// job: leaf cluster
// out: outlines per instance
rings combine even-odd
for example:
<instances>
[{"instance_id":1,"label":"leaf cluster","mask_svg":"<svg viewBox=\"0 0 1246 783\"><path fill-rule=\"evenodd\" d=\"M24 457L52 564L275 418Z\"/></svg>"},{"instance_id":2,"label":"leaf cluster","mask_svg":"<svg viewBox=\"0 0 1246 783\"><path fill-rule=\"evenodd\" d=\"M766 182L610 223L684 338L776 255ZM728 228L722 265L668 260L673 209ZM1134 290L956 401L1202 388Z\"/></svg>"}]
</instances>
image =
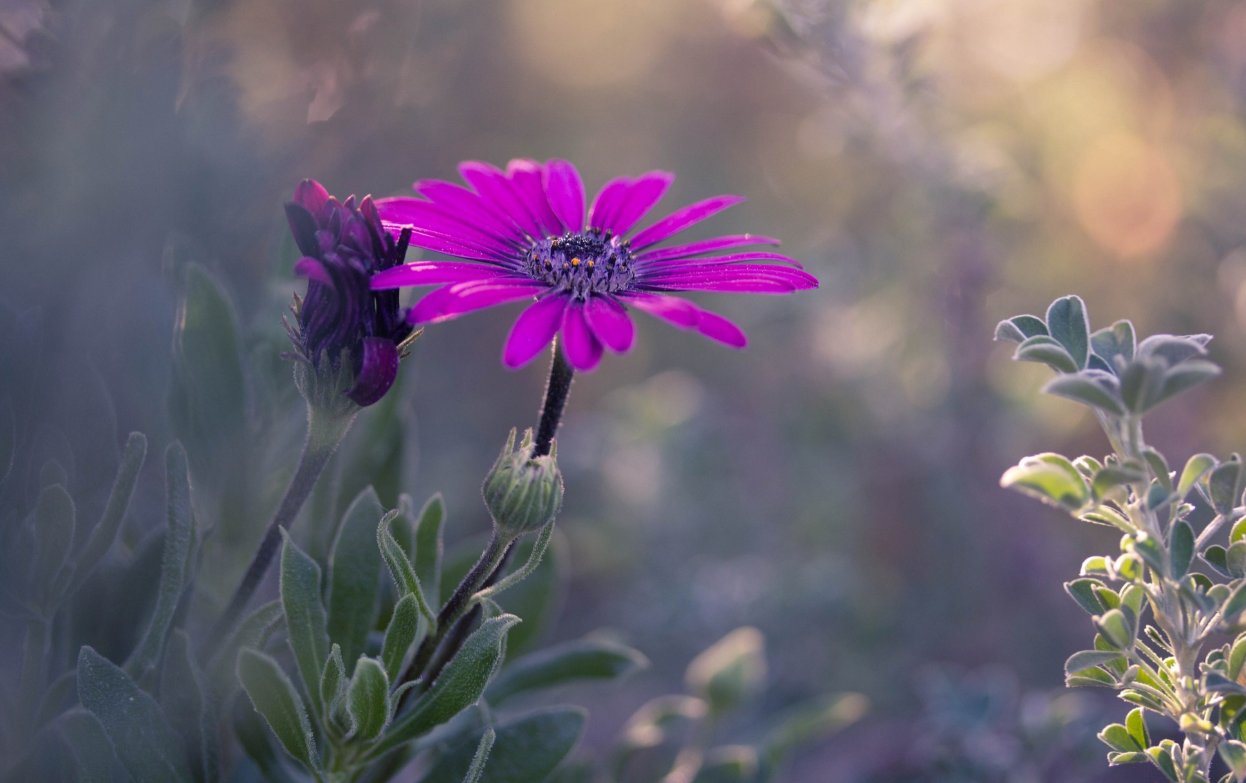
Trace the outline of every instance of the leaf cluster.
<instances>
[{"instance_id":1,"label":"leaf cluster","mask_svg":"<svg viewBox=\"0 0 1246 783\"><path fill-rule=\"evenodd\" d=\"M1237 454L1223 461L1203 452L1189 457L1179 472L1142 439L1142 417L1158 404L1220 372L1207 358L1208 335L1156 335L1138 341L1128 320L1091 332L1082 300L1071 295L1054 301L1044 317L1018 316L999 323L995 337L1018 343L1014 359L1043 362L1058 373L1043 391L1084 404L1094 412L1115 451L1101 460L1087 455L1073 460L1051 452L1028 457L1004 473L1000 485L1040 499L1088 523L1110 527L1121 533L1119 553L1088 557L1065 591L1091 616L1095 631L1092 648L1072 654L1065 664L1067 685L1110 687L1134 707L1123 724L1111 724L1098 735L1110 748L1109 764L1150 763L1173 783L1206 782L1216 753L1231 769L1224 781L1246 781L1246 690L1242 667L1246 652L1246 472ZM1182 744L1167 738L1153 744L1146 726L1146 713L1171 719L1186 737ZM1213 648L1226 634L1235 641ZM1227 543L1218 538L1227 529Z\"/></svg>"}]
</instances>

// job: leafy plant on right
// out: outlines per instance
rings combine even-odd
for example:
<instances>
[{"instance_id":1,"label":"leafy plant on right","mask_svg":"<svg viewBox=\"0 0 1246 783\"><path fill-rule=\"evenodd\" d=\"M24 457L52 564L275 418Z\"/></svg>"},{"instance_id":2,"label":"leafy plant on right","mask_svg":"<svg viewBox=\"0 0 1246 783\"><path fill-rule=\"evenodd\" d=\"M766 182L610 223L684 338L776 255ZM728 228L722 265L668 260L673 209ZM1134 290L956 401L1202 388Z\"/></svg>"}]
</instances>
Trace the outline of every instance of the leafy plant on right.
<instances>
[{"instance_id":1,"label":"leafy plant on right","mask_svg":"<svg viewBox=\"0 0 1246 783\"><path fill-rule=\"evenodd\" d=\"M1143 418L1160 403L1219 374L1219 368L1206 357L1210 335L1154 335L1138 341L1132 323L1124 319L1092 333L1082 299L1071 295L1053 301L1044 318L1022 314L999 323L995 339L1018 343L1013 359L1044 363L1058 374L1042 390L1083 404L1093 411L1113 450L1104 458L1043 453L1028 457L1004 473L1000 483L1060 508L1082 521L1112 527L1120 531L1120 552L1089 557L1065 590L1092 618L1096 633L1089 649L1074 653L1065 664L1067 685L1109 687L1134 706L1123 722L1107 725L1098 736L1109 747L1108 764L1150 763L1173 783L1210 783L1214 758L1219 755L1228 769L1221 783L1246 781L1246 602L1246 510L1243 506L1244 469L1236 453L1223 461L1203 452L1189 457L1178 471L1143 438ZM1184 740L1151 740L1146 714L1174 721Z\"/></svg>"}]
</instances>

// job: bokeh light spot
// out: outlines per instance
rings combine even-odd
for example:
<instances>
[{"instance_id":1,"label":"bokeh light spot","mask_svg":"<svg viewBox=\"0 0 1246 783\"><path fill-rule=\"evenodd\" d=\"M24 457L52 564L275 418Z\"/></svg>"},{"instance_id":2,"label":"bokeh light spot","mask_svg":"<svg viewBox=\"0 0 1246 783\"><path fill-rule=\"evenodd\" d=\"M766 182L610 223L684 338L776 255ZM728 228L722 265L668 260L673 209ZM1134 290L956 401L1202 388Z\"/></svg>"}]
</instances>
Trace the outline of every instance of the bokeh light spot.
<instances>
[{"instance_id":1,"label":"bokeh light spot","mask_svg":"<svg viewBox=\"0 0 1246 783\"><path fill-rule=\"evenodd\" d=\"M1119 257L1135 257L1155 252L1169 240L1181 214L1182 204L1180 184L1171 162L1164 150L1130 134L1114 133L1101 137L1086 148L1075 168L1073 184L1073 202L1078 221L1097 244Z\"/></svg>"}]
</instances>

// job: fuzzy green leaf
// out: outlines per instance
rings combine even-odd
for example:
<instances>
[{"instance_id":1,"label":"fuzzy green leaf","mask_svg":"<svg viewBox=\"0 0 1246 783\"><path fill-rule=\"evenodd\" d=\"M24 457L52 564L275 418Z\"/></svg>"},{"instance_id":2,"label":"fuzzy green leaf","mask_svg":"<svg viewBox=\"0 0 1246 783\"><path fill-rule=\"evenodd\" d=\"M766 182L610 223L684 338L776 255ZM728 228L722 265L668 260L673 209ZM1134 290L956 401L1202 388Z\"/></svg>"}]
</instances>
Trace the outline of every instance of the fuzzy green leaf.
<instances>
[{"instance_id":1,"label":"fuzzy green leaf","mask_svg":"<svg viewBox=\"0 0 1246 783\"><path fill-rule=\"evenodd\" d=\"M443 535L445 512L442 496L438 493L433 495L425 504L418 517L415 534L414 568L419 581L423 587L426 600L431 606L439 605L439 587L444 550Z\"/></svg>"},{"instance_id":2,"label":"fuzzy green leaf","mask_svg":"<svg viewBox=\"0 0 1246 783\"><path fill-rule=\"evenodd\" d=\"M1074 674L1066 675L1065 682L1067 687L1101 687L1116 688L1116 680L1106 672L1098 668L1092 668Z\"/></svg>"},{"instance_id":3,"label":"fuzzy green leaf","mask_svg":"<svg viewBox=\"0 0 1246 783\"><path fill-rule=\"evenodd\" d=\"M96 717L111 741L117 757L133 779L142 783L165 783L171 781L191 781L193 777L181 739L173 730L167 717L154 699L144 691L120 668L98 654L89 645L80 649L77 667L78 693L82 705Z\"/></svg>"},{"instance_id":4,"label":"fuzzy green leaf","mask_svg":"<svg viewBox=\"0 0 1246 783\"><path fill-rule=\"evenodd\" d=\"M547 779L575 745L583 729L585 714L581 709L560 707L539 711L502 723L496 727L496 737L479 783L536 783ZM458 743L438 759L421 783L461 783L467 776L480 743L481 732Z\"/></svg>"},{"instance_id":5,"label":"fuzzy green leaf","mask_svg":"<svg viewBox=\"0 0 1246 783\"><path fill-rule=\"evenodd\" d=\"M781 759L795 748L822 740L861 719L867 712L870 705L866 697L858 693L840 693L815 699L780 716L777 722L767 733L762 743L767 759Z\"/></svg>"},{"instance_id":6,"label":"fuzzy green leaf","mask_svg":"<svg viewBox=\"0 0 1246 783\"><path fill-rule=\"evenodd\" d=\"M410 649L421 635L421 628L427 628L423 623L415 596L407 593L395 606L384 637L381 657L386 673L390 680L396 680L400 675Z\"/></svg>"},{"instance_id":7,"label":"fuzzy green leaf","mask_svg":"<svg viewBox=\"0 0 1246 783\"><path fill-rule=\"evenodd\" d=\"M522 657L509 664L487 690L489 704L498 705L518 693L546 688L577 680L590 679L613 679L621 677L648 666L648 661L640 652L620 644L603 640L585 639L557 645Z\"/></svg>"},{"instance_id":8,"label":"fuzzy green leaf","mask_svg":"<svg viewBox=\"0 0 1246 783\"><path fill-rule=\"evenodd\" d=\"M275 600L260 606L244 619L226 641L218 647L209 663L209 669L213 682L219 684L227 683L232 689L234 674L234 662L239 649L245 647L262 648L270 636L282 621L284 615L280 601Z\"/></svg>"},{"instance_id":9,"label":"fuzzy green leaf","mask_svg":"<svg viewBox=\"0 0 1246 783\"><path fill-rule=\"evenodd\" d=\"M1128 410L1138 414L1144 413L1157 402L1162 390L1166 368L1162 361L1150 357L1140 356L1126 366L1120 377L1122 399Z\"/></svg>"},{"instance_id":10,"label":"fuzzy green leaf","mask_svg":"<svg viewBox=\"0 0 1246 783\"><path fill-rule=\"evenodd\" d=\"M1239 541L1230 545L1227 551L1225 560L1228 571L1235 578L1239 578L1246 577L1246 541Z\"/></svg>"},{"instance_id":11,"label":"fuzzy green leaf","mask_svg":"<svg viewBox=\"0 0 1246 783\"><path fill-rule=\"evenodd\" d=\"M1144 709L1139 708L1135 708L1128 713L1125 724L1129 734L1138 745L1139 749L1148 747L1150 743L1149 733L1146 725Z\"/></svg>"},{"instance_id":12,"label":"fuzzy green leaf","mask_svg":"<svg viewBox=\"0 0 1246 783\"><path fill-rule=\"evenodd\" d=\"M1048 334L1047 328L1042 319L1032 315L1020 315L999 322L995 331L994 339L998 341L1004 341L1020 343L1030 337Z\"/></svg>"},{"instance_id":13,"label":"fuzzy green leaf","mask_svg":"<svg viewBox=\"0 0 1246 783\"><path fill-rule=\"evenodd\" d=\"M1200 453L1192 456L1188 459L1179 479L1176 490L1179 497L1184 499L1195 485L1216 467L1217 461L1211 454Z\"/></svg>"},{"instance_id":14,"label":"fuzzy green leaf","mask_svg":"<svg viewBox=\"0 0 1246 783\"><path fill-rule=\"evenodd\" d=\"M38 580L41 603L50 612L59 601L58 583L62 582L62 573L66 567L73 549L76 532L76 511L74 502L63 486L56 484L45 488L40 492L35 511L35 547L34 572Z\"/></svg>"},{"instance_id":15,"label":"fuzzy green leaf","mask_svg":"<svg viewBox=\"0 0 1246 783\"><path fill-rule=\"evenodd\" d=\"M374 659L362 655L355 665L347 693L347 709L352 725L351 736L359 739L370 740L378 736L388 723L390 714L389 681L381 664Z\"/></svg>"},{"instance_id":16,"label":"fuzzy green leaf","mask_svg":"<svg viewBox=\"0 0 1246 783\"><path fill-rule=\"evenodd\" d=\"M1229 516L1241 496L1243 474L1242 465L1239 460L1234 459L1221 464L1212 471L1208 480L1208 490L1213 507L1218 514Z\"/></svg>"},{"instance_id":17,"label":"fuzzy green leaf","mask_svg":"<svg viewBox=\"0 0 1246 783\"><path fill-rule=\"evenodd\" d=\"M1236 587L1226 601L1221 609L1222 614L1226 620L1231 620L1246 610L1246 582L1242 582Z\"/></svg>"},{"instance_id":18,"label":"fuzzy green leaf","mask_svg":"<svg viewBox=\"0 0 1246 783\"><path fill-rule=\"evenodd\" d=\"M76 562L71 591L76 591L90 575L112 546L130 503L147 450L147 439L142 433L132 432L128 437L117 473L102 516L91 531Z\"/></svg>"},{"instance_id":19,"label":"fuzzy green leaf","mask_svg":"<svg viewBox=\"0 0 1246 783\"><path fill-rule=\"evenodd\" d=\"M1123 656L1119 652L1113 651L1087 650L1075 653L1066 660L1064 667L1066 674L1071 675L1081 673L1088 669L1092 669L1102 665L1123 660Z\"/></svg>"},{"instance_id":20,"label":"fuzzy green leaf","mask_svg":"<svg viewBox=\"0 0 1246 783\"><path fill-rule=\"evenodd\" d=\"M56 724L65 744L73 755L76 769L76 783L111 783L116 780L131 778L118 759L108 736L100 722L92 713L81 707L75 707L62 715Z\"/></svg>"},{"instance_id":21,"label":"fuzzy green leaf","mask_svg":"<svg viewBox=\"0 0 1246 783\"><path fill-rule=\"evenodd\" d=\"M448 721L480 698L503 658L507 631L520 620L517 616L505 614L485 621L468 638L460 650L441 673L431 687L415 704L413 708L393 722L369 754L369 758L375 758L415 738Z\"/></svg>"},{"instance_id":22,"label":"fuzzy green leaf","mask_svg":"<svg viewBox=\"0 0 1246 783\"><path fill-rule=\"evenodd\" d=\"M1101 499L1107 496L1113 489L1145 480L1146 476L1142 469L1138 466L1132 465L1110 465L1106 466L1096 473L1092 483L1092 490L1095 497Z\"/></svg>"},{"instance_id":23,"label":"fuzzy green leaf","mask_svg":"<svg viewBox=\"0 0 1246 783\"><path fill-rule=\"evenodd\" d=\"M283 529L283 545L281 557L280 590L282 607L285 613L289 646L294 656L301 680L315 710L324 710L319 698L322 662L326 660L329 650L329 637L327 632L325 611L321 599L321 572L318 564L300 549Z\"/></svg>"},{"instance_id":24,"label":"fuzzy green leaf","mask_svg":"<svg viewBox=\"0 0 1246 783\"><path fill-rule=\"evenodd\" d=\"M1227 551L1223 546L1217 545L1212 545L1203 551L1201 555L1202 559L1215 570L1225 577L1231 576L1227 563Z\"/></svg>"},{"instance_id":25,"label":"fuzzy green leaf","mask_svg":"<svg viewBox=\"0 0 1246 783\"><path fill-rule=\"evenodd\" d=\"M173 386L171 390L170 409L174 430L194 451L197 469L202 459L218 467L225 460L233 458L228 449L246 421L245 385L236 317L231 303L221 287L201 265L191 263L185 266L174 334Z\"/></svg>"},{"instance_id":26,"label":"fuzzy green leaf","mask_svg":"<svg viewBox=\"0 0 1246 783\"><path fill-rule=\"evenodd\" d=\"M318 691L323 713L326 717L332 715L339 697L344 696L347 682L344 664L341 654L340 646L334 643L322 669Z\"/></svg>"},{"instance_id":27,"label":"fuzzy green leaf","mask_svg":"<svg viewBox=\"0 0 1246 783\"><path fill-rule=\"evenodd\" d=\"M1080 367L1062 344L1052 337L1040 335L1028 338L1020 344L1014 353L1013 359L1019 361L1029 361L1043 363L1060 373L1072 373L1077 371Z\"/></svg>"},{"instance_id":28,"label":"fuzzy green leaf","mask_svg":"<svg viewBox=\"0 0 1246 783\"><path fill-rule=\"evenodd\" d=\"M1119 752L1126 753L1142 751L1145 746L1137 741L1124 725L1115 723L1108 725L1098 734L1098 738L1114 750Z\"/></svg>"},{"instance_id":29,"label":"fuzzy green leaf","mask_svg":"<svg viewBox=\"0 0 1246 783\"><path fill-rule=\"evenodd\" d=\"M1064 589L1085 611L1092 615L1099 615L1107 609L1097 596L1094 588L1104 584L1096 579L1082 578L1064 583Z\"/></svg>"},{"instance_id":30,"label":"fuzzy green leaf","mask_svg":"<svg viewBox=\"0 0 1246 783\"><path fill-rule=\"evenodd\" d=\"M1235 640L1230 648L1227 664L1228 667L1227 672L1229 677L1235 680L1239 678L1243 670L1243 664L1246 663L1246 634L1241 634Z\"/></svg>"},{"instance_id":31,"label":"fuzzy green leaf","mask_svg":"<svg viewBox=\"0 0 1246 783\"><path fill-rule=\"evenodd\" d=\"M1175 762L1166 747L1162 746L1150 747L1145 751L1151 761L1171 783L1179 783L1180 779Z\"/></svg>"},{"instance_id":32,"label":"fuzzy green leaf","mask_svg":"<svg viewBox=\"0 0 1246 783\"><path fill-rule=\"evenodd\" d=\"M180 601L190 579L196 543L196 532L190 493L187 456L180 443L175 442L165 451L167 528L165 535L159 586L152 618L143 639L127 663L127 670L139 680L160 661Z\"/></svg>"},{"instance_id":33,"label":"fuzzy green leaf","mask_svg":"<svg viewBox=\"0 0 1246 783\"><path fill-rule=\"evenodd\" d=\"M1119 609L1112 609L1095 619L1095 626L1104 637L1108 641L1117 649L1126 649L1133 644L1135 631L1125 614Z\"/></svg>"},{"instance_id":34,"label":"fuzzy green leaf","mask_svg":"<svg viewBox=\"0 0 1246 783\"><path fill-rule=\"evenodd\" d=\"M426 599L423 588L414 566L401 546L393 535L391 525L393 520L399 515L392 511L382 517L376 531L376 545L401 596L412 596L418 610L430 627L436 624L436 617Z\"/></svg>"},{"instance_id":35,"label":"fuzzy green leaf","mask_svg":"<svg viewBox=\"0 0 1246 783\"><path fill-rule=\"evenodd\" d=\"M1136 348L1136 337L1134 328L1131 322L1127 320L1116 321L1112 326L1095 331L1091 336L1091 347L1093 352L1102 359L1111 368L1115 370L1117 356L1126 362L1133 359Z\"/></svg>"},{"instance_id":36,"label":"fuzzy green leaf","mask_svg":"<svg viewBox=\"0 0 1246 783\"><path fill-rule=\"evenodd\" d=\"M767 670L763 636L756 628L744 627L733 631L699 654L689 665L685 674L686 682L693 693L705 699L710 706L711 714L720 716L738 706L764 686Z\"/></svg>"},{"instance_id":37,"label":"fuzzy green leaf","mask_svg":"<svg viewBox=\"0 0 1246 783\"><path fill-rule=\"evenodd\" d=\"M1189 524L1183 520L1177 522L1173 527L1171 532L1170 553L1170 576L1174 579L1179 579L1185 575L1193 559L1194 554L1195 536Z\"/></svg>"},{"instance_id":38,"label":"fuzzy green leaf","mask_svg":"<svg viewBox=\"0 0 1246 783\"><path fill-rule=\"evenodd\" d=\"M171 634L161 675L160 696L161 704L171 723L186 742L189 757L205 781L217 780L219 776L218 731L214 696L211 692L204 674L195 658L189 636L184 630L177 629Z\"/></svg>"},{"instance_id":39,"label":"fuzzy green leaf","mask_svg":"<svg viewBox=\"0 0 1246 783\"><path fill-rule=\"evenodd\" d=\"M1246 745L1240 741L1229 739L1221 742L1217 748L1220 756L1236 780L1240 780L1246 777Z\"/></svg>"},{"instance_id":40,"label":"fuzzy green leaf","mask_svg":"<svg viewBox=\"0 0 1246 783\"><path fill-rule=\"evenodd\" d=\"M1081 403L1115 416L1122 416L1126 413L1119 391L1119 383L1115 377L1109 373L1098 370L1083 370L1077 373L1061 375L1048 382L1041 390L1045 393L1062 397Z\"/></svg>"},{"instance_id":41,"label":"fuzzy green leaf","mask_svg":"<svg viewBox=\"0 0 1246 783\"><path fill-rule=\"evenodd\" d=\"M1049 307L1046 314L1046 323L1049 334L1064 347L1078 368L1086 367L1090 346L1089 326L1084 303L1078 296L1072 295L1055 300Z\"/></svg>"},{"instance_id":42,"label":"fuzzy green leaf","mask_svg":"<svg viewBox=\"0 0 1246 783\"><path fill-rule=\"evenodd\" d=\"M1074 511L1087 504L1090 499L1090 491L1084 480L1070 461L1058 454L1047 453L1025 458L1017 465L1005 472L1000 482L1002 487L1014 489L1070 511Z\"/></svg>"},{"instance_id":43,"label":"fuzzy green leaf","mask_svg":"<svg viewBox=\"0 0 1246 783\"><path fill-rule=\"evenodd\" d=\"M375 626L380 585L381 558L376 541L376 525L385 513L375 492L370 486L357 496L346 511L332 550L330 570L330 588L328 604L328 631L330 639L341 645L344 661L354 661L363 652L367 634Z\"/></svg>"},{"instance_id":44,"label":"fuzzy green leaf","mask_svg":"<svg viewBox=\"0 0 1246 783\"><path fill-rule=\"evenodd\" d=\"M244 649L239 653L237 664L238 678L256 710L264 719L287 752L306 767L315 771L319 766L315 736L304 704L293 684L274 659L256 650Z\"/></svg>"}]
</instances>

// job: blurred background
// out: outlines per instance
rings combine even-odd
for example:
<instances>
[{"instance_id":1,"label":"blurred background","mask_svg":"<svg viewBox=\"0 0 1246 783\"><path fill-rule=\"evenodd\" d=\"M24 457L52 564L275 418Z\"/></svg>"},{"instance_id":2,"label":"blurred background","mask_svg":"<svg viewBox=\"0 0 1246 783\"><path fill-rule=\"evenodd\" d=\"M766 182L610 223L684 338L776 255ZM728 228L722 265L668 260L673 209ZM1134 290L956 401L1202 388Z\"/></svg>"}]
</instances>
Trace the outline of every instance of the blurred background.
<instances>
[{"instance_id":1,"label":"blurred background","mask_svg":"<svg viewBox=\"0 0 1246 783\"><path fill-rule=\"evenodd\" d=\"M662 167L679 175L661 209L724 192L750 197L700 232L773 234L823 282L819 290L789 298L706 296L698 300L741 323L752 344L739 354L655 322L643 323L635 350L576 380L558 449L569 491L560 523L564 600L542 632L551 641L607 627L648 654L654 666L625 687L593 690L584 754L604 745L647 697L681 687L682 668L701 649L739 625L757 626L766 637L771 685L751 711L722 731L746 741L770 716L815 693L863 692L872 706L858 724L796 757L790 781L1099 781L1144 779L1153 769L1110 773L1088 726L1124 716L1124 706L1093 693L1062 693L1062 660L1091 639L1088 620L1060 588L1087 555L1115 550L1115 536L998 489L1000 472L1034 451L1106 452L1093 421L1071 403L1038 397L1045 369L1015 365L991 337L995 322L1073 292L1086 298L1094 327L1128 316L1145 332L1211 332L1225 378L1153 414L1148 437L1177 463L1196 450L1226 453L1246 444L1246 9L1234 1L987 0L459 0L0 0L0 395L14 407L25 482L3 502L28 507L52 458L82 495L103 500L125 432L144 430L157 450L176 435L168 417L180 258L204 265L230 297L241 329L247 416L302 415L283 360L281 318L298 283L281 206L301 177L318 178L334 193L402 194L416 178L454 178L458 160L567 157L579 166L591 193L609 178ZM510 427L534 425L546 366L506 372L499 359L512 308L428 328L385 405L364 412L347 448L385 466L382 500L445 493L453 541L486 529L477 488ZM230 590L268 514L221 504L199 509L202 527L217 525L202 569L210 604ZM239 421L272 499L295 460L298 434L264 439ZM139 504L161 504L159 460L150 458ZM197 486L230 485L229 471L199 464Z\"/></svg>"}]
</instances>

